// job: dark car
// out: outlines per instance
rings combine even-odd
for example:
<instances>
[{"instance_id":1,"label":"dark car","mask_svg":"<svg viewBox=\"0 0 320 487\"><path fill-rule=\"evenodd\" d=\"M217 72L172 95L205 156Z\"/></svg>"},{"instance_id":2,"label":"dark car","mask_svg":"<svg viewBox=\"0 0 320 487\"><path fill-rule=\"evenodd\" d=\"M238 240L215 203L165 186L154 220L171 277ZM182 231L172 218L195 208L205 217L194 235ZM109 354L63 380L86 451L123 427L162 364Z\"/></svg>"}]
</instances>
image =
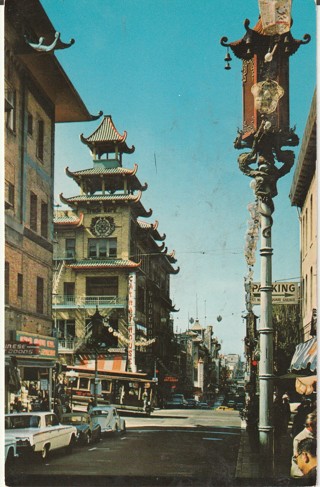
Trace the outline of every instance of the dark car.
<instances>
[{"instance_id":1,"label":"dark car","mask_svg":"<svg viewBox=\"0 0 320 487\"><path fill-rule=\"evenodd\" d=\"M72 425L76 427L77 431L77 443L83 445L87 445L94 442L98 442L101 437L101 427L98 423L93 422L91 417L88 413L80 412L71 413L63 414L61 418L61 423L67 425Z\"/></svg>"},{"instance_id":2,"label":"dark car","mask_svg":"<svg viewBox=\"0 0 320 487\"><path fill-rule=\"evenodd\" d=\"M185 399L183 394L174 394L170 399L166 401L166 408L174 408L172 409L186 408L188 404L186 400Z\"/></svg>"},{"instance_id":3,"label":"dark car","mask_svg":"<svg viewBox=\"0 0 320 487\"><path fill-rule=\"evenodd\" d=\"M198 404L198 401L196 399L188 398L190 399L186 399L187 403L187 408L196 408Z\"/></svg>"},{"instance_id":4,"label":"dark car","mask_svg":"<svg viewBox=\"0 0 320 487\"><path fill-rule=\"evenodd\" d=\"M211 409L207 402L199 402L197 406L198 409Z\"/></svg>"}]
</instances>

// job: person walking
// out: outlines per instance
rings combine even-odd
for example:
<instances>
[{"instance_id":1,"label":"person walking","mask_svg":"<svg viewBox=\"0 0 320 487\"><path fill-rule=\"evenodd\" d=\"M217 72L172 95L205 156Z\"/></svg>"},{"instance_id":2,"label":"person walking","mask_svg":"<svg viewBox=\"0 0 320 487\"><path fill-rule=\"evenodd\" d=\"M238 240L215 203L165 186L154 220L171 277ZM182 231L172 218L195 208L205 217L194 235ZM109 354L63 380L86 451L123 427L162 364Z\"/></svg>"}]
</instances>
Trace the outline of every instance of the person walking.
<instances>
[{"instance_id":1,"label":"person walking","mask_svg":"<svg viewBox=\"0 0 320 487\"><path fill-rule=\"evenodd\" d=\"M291 465L290 476L295 478L297 477L301 477L303 474L297 463L298 447L301 441L307 438L317 438L317 415L316 411L315 411L307 415L304 429L297 435L295 437L293 441L293 453Z\"/></svg>"},{"instance_id":2,"label":"person walking","mask_svg":"<svg viewBox=\"0 0 320 487\"><path fill-rule=\"evenodd\" d=\"M317 485L317 443L316 438L305 438L298 443L297 450L297 457L296 455L297 464L303 475L298 479L296 479L294 484L308 486L313 486Z\"/></svg>"}]
</instances>

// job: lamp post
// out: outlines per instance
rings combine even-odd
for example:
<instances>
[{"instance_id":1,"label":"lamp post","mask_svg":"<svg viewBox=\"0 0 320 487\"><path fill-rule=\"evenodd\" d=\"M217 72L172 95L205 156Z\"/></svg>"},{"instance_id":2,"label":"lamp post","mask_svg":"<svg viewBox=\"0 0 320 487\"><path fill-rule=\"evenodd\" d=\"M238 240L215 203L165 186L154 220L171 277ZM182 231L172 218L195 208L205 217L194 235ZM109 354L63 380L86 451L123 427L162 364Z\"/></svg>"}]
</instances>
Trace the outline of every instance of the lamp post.
<instances>
[{"instance_id":1,"label":"lamp post","mask_svg":"<svg viewBox=\"0 0 320 487\"><path fill-rule=\"evenodd\" d=\"M231 49L234 55L242 60L243 114L243 128L239 132L234 144L236 149L251 149L238 157L239 169L246 175L253 178L251 185L257 199L261 220L261 250L261 314L259 332L260 351L259 374L259 438L261 458L265 459L265 466L270 470L270 462L273 456L273 419L272 414L273 392L273 338L272 315L272 243L271 239L272 217L274 210L273 198L277 195L277 181L291 170L294 162L294 152L290 150L282 150L282 146L296 146L300 142L294 130L289 127L289 57L296 52L300 45L310 42L310 37L307 33L302 41L293 38L290 31L291 23L291 0L259 0L260 17L256 25L251 30L250 21L246 19L244 25L247 33L239 41L228 43L228 37L223 37L219 43L227 48L226 69L230 70L231 57L228 50Z\"/></svg>"},{"instance_id":2,"label":"lamp post","mask_svg":"<svg viewBox=\"0 0 320 487\"><path fill-rule=\"evenodd\" d=\"M73 410L73 385L76 380L77 379L79 374L72 369L66 373L67 378L68 376L68 382L69 380L71 390L70 405L71 413Z\"/></svg>"},{"instance_id":3,"label":"lamp post","mask_svg":"<svg viewBox=\"0 0 320 487\"><path fill-rule=\"evenodd\" d=\"M98 357L99 353L102 343L106 341L105 335L104 324L104 318L100 313L97 305L95 313L91 316L92 332L90 337L87 341L87 345L89 349L94 351L95 357L95 367L94 390L94 398L95 404L97 404L98 386Z\"/></svg>"}]
</instances>

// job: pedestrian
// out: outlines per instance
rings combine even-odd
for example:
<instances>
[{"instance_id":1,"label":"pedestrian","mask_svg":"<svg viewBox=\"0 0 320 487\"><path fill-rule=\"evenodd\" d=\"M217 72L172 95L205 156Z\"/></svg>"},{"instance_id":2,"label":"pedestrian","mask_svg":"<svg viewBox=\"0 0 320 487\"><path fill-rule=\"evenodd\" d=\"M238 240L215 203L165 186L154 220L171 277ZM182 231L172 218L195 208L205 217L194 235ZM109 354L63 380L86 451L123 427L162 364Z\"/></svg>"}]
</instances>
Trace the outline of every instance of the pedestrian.
<instances>
[{"instance_id":1,"label":"pedestrian","mask_svg":"<svg viewBox=\"0 0 320 487\"><path fill-rule=\"evenodd\" d=\"M282 398L282 405L284 417L284 433L288 432L287 431L289 422L291 418L291 410L289 401L289 397L284 395Z\"/></svg>"},{"instance_id":2,"label":"pedestrian","mask_svg":"<svg viewBox=\"0 0 320 487\"><path fill-rule=\"evenodd\" d=\"M305 438L298 443L297 450L296 460L299 468L302 472L302 476L298 479L294 480L296 485L315 486L317 481L317 443L316 438Z\"/></svg>"},{"instance_id":3,"label":"pedestrian","mask_svg":"<svg viewBox=\"0 0 320 487\"><path fill-rule=\"evenodd\" d=\"M295 415L293 420L292 431L291 435L293 438L300 432L304 429L305 420L307 415L312 412L311 405L311 400L304 397L303 395L301 402L302 403L298 406L297 411Z\"/></svg>"},{"instance_id":4,"label":"pedestrian","mask_svg":"<svg viewBox=\"0 0 320 487\"><path fill-rule=\"evenodd\" d=\"M67 401L64 405L65 413L71 413L71 408L68 402Z\"/></svg>"},{"instance_id":5,"label":"pedestrian","mask_svg":"<svg viewBox=\"0 0 320 487\"><path fill-rule=\"evenodd\" d=\"M63 408L60 399L56 399L56 402L54 406L54 411L59 421L60 423L62 418L63 412Z\"/></svg>"},{"instance_id":6,"label":"pedestrian","mask_svg":"<svg viewBox=\"0 0 320 487\"><path fill-rule=\"evenodd\" d=\"M90 414L91 411L94 406L95 408L96 404L95 399L91 397L89 400L89 402L87 408L87 412Z\"/></svg>"},{"instance_id":7,"label":"pedestrian","mask_svg":"<svg viewBox=\"0 0 320 487\"><path fill-rule=\"evenodd\" d=\"M295 437L293 441L293 454L291 464L290 477L301 477L303 474L299 468L297 462L298 446L301 441L307 438L317 438L317 414L315 410L314 412L307 415L304 429L297 435Z\"/></svg>"}]
</instances>

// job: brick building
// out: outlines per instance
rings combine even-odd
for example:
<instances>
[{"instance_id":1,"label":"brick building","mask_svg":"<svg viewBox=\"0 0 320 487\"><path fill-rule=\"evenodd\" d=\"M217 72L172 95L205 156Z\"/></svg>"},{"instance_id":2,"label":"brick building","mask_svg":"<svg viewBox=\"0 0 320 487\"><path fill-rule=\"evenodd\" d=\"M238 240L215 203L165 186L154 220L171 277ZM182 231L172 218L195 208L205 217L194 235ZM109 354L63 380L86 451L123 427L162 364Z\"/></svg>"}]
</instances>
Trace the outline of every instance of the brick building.
<instances>
[{"instance_id":1,"label":"brick building","mask_svg":"<svg viewBox=\"0 0 320 487\"><path fill-rule=\"evenodd\" d=\"M164 363L168 360L173 333L170 313L175 311L170 298L170 275L179 271L172 266L176 261L173 253L169 254L164 242L165 236L158 233L158 222L148 223L143 219L151 217L152 211L146 211L141 202L142 193L146 190L147 184L142 185L137 177L137 163L131 170L122 166L123 154L133 154L135 147L129 147L126 142L127 134L118 132L110 116L105 116L98 128L87 139L81 134L81 140L90 149L93 160L93 168L77 171L66 170L67 175L75 181L80 189L80 194L72 197L59 197L70 209L55 211L54 227L56 244L54 255L56 267L54 282L53 316L59 335L59 353L61 360L68 364L87 364L88 370L93 368L93 359L86 344L92 333L92 317L97 311L104 321L104 343L107 348L99 358L99 370L128 370L134 372L140 370L153 374L155 360L159 357Z\"/></svg>"},{"instance_id":2,"label":"brick building","mask_svg":"<svg viewBox=\"0 0 320 487\"><path fill-rule=\"evenodd\" d=\"M85 106L55 56L54 50L70 48L74 41L63 43L54 28L38 0L11 0L5 4L5 215L5 335L6 357L6 410L14 396L20 389L19 378L27 384L31 380L42 386L51 394L51 372L57 358L56 343L52 333L51 299L52 287L52 238L55 123L85 121L92 119Z\"/></svg>"}]
</instances>

